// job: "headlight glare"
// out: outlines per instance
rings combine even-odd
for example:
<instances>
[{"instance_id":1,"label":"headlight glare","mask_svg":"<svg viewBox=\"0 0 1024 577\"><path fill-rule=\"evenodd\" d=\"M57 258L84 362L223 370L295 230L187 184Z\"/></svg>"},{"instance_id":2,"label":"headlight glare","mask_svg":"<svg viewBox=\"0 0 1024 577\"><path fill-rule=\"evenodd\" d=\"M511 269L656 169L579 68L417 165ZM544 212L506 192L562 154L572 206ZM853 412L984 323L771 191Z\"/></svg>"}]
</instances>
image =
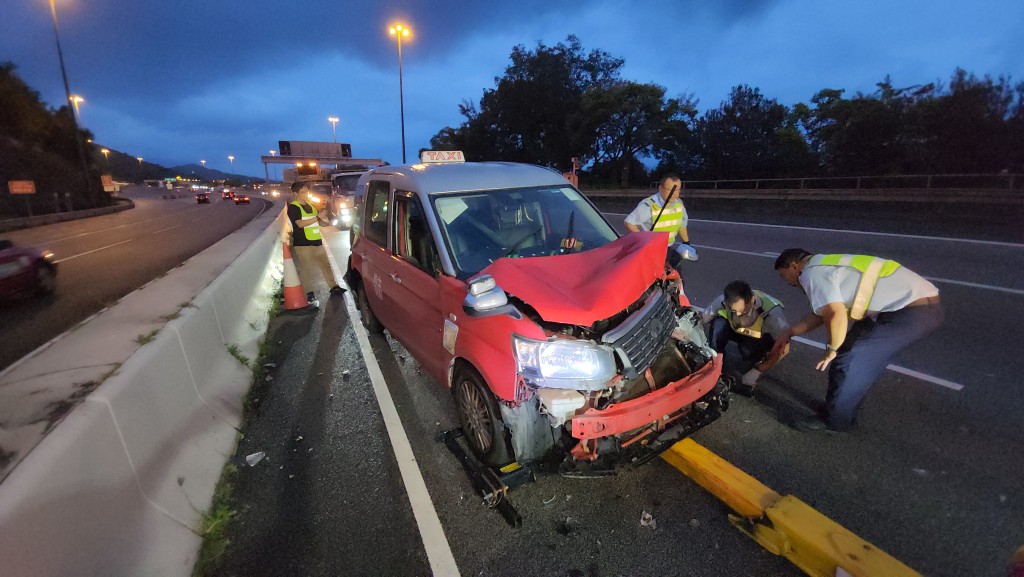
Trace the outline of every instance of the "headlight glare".
<instances>
[{"instance_id":1,"label":"headlight glare","mask_svg":"<svg viewBox=\"0 0 1024 577\"><path fill-rule=\"evenodd\" d=\"M549 341L537 341L514 336L515 352L519 369L522 375L539 387L562 388L581 390L598 390L604 388L617 371L612 351L590 342L566 339Z\"/></svg>"}]
</instances>

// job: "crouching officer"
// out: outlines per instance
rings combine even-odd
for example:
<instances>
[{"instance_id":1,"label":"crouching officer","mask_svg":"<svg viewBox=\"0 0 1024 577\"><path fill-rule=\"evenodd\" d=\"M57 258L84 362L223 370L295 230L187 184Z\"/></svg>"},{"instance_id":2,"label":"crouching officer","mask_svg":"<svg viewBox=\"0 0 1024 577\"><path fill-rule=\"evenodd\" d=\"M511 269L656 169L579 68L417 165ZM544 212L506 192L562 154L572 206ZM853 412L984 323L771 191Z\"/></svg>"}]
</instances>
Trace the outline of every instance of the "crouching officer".
<instances>
[{"instance_id":1,"label":"crouching officer","mask_svg":"<svg viewBox=\"0 0 1024 577\"><path fill-rule=\"evenodd\" d=\"M729 283L725 288L723 294L715 299L705 311L704 319L708 326L710 346L723 355L723 375L727 372L742 376L739 383L733 384L732 391L747 396L751 396L760 376L789 353L789 345L773 350L776 340L790 328L783 312L783 306L780 301L763 292L751 289L748 283L739 280ZM729 342L737 344L738 354L725 351Z\"/></svg>"}]
</instances>

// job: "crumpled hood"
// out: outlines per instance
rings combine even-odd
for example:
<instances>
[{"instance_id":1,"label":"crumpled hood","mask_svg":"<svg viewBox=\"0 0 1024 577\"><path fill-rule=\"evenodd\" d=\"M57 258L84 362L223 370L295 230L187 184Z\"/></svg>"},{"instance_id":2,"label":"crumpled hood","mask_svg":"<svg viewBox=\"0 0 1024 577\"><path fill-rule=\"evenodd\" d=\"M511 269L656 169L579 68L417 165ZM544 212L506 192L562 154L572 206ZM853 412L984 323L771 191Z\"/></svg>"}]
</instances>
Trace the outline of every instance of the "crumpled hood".
<instances>
[{"instance_id":1,"label":"crumpled hood","mask_svg":"<svg viewBox=\"0 0 1024 577\"><path fill-rule=\"evenodd\" d=\"M576 254L523 258L502 258L482 270L480 274L491 274L503 290L532 306L545 321L587 326L612 316L636 301L655 280L664 274L666 247L664 233L640 232L629 234L603 246Z\"/></svg>"}]
</instances>

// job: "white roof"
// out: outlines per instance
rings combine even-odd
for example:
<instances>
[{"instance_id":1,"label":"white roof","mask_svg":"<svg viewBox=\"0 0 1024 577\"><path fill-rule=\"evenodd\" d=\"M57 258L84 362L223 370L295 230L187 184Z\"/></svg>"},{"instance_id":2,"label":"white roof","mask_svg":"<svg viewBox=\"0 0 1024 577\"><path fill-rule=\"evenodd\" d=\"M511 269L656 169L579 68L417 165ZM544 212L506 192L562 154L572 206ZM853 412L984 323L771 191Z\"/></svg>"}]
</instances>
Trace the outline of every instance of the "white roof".
<instances>
[{"instance_id":1,"label":"white roof","mask_svg":"<svg viewBox=\"0 0 1024 577\"><path fill-rule=\"evenodd\" d=\"M401 165L381 167L370 171L369 176L384 174L390 175L393 186L398 189L427 194L502 189L539 186L564 186L569 185L568 181L558 173L551 169L535 165L506 162L465 162L467 163Z\"/></svg>"}]
</instances>

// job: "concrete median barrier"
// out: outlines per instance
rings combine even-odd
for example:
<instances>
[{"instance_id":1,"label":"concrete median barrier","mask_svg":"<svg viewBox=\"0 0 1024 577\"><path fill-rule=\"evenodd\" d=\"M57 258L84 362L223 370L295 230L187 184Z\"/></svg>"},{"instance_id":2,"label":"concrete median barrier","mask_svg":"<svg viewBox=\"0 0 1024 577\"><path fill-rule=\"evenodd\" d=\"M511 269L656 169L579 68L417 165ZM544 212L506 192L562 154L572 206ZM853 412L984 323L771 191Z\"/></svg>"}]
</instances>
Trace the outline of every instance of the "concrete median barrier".
<instances>
[{"instance_id":1,"label":"concrete median barrier","mask_svg":"<svg viewBox=\"0 0 1024 577\"><path fill-rule=\"evenodd\" d=\"M280 215L266 214L153 283L144 287L0 375L0 445L6 460L0 485L0 558L4 577L76 575L190 575L201 540L198 533L203 511L209 507L217 480L236 443L244 396L252 382L252 368L281 276ZM243 366L242 357L254 360Z\"/></svg>"}]
</instances>

